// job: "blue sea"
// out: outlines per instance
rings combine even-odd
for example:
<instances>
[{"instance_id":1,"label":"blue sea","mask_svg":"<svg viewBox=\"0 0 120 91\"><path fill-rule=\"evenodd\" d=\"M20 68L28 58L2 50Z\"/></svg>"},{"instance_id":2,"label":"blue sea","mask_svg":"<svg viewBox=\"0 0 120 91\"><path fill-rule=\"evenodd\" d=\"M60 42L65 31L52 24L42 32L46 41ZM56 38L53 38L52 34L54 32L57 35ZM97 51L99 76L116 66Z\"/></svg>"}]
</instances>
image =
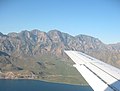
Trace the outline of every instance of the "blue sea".
<instances>
[{"instance_id":1,"label":"blue sea","mask_svg":"<svg viewBox=\"0 0 120 91\"><path fill-rule=\"evenodd\" d=\"M88 86L74 85L63 84L57 83L46 82L42 81L34 80L2 80L4 79L0 80L0 91L94 91Z\"/></svg>"}]
</instances>

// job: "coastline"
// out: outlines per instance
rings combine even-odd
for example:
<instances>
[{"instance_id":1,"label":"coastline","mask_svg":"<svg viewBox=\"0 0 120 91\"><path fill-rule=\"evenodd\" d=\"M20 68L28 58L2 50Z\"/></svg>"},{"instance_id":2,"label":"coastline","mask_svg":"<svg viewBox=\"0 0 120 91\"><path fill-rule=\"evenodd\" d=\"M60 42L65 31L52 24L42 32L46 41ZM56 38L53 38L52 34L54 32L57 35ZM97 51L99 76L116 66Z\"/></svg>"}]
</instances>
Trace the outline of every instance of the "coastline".
<instances>
[{"instance_id":1,"label":"coastline","mask_svg":"<svg viewBox=\"0 0 120 91\"><path fill-rule=\"evenodd\" d=\"M28 74L22 74L14 72L0 72L0 79L9 80L34 80L47 82L56 83L64 84L75 85L88 86L87 82L86 84L81 84L80 82L80 84L77 82L71 82L67 80L69 79L65 80L62 80L65 78L58 79L60 80L56 79L58 80L52 79L50 79L46 77L40 77L32 73L32 72ZM66 78L67 78L67 77L66 76Z\"/></svg>"},{"instance_id":2,"label":"coastline","mask_svg":"<svg viewBox=\"0 0 120 91\"><path fill-rule=\"evenodd\" d=\"M2 79L0 81L0 91L94 91L92 90L91 90L90 86L76 85L71 84L59 83L50 82L38 80L30 79L4 79L6 80Z\"/></svg>"},{"instance_id":3,"label":"coastline","mask_svg":"<svg viewBox=\"0 0 120 91\"><path fill-rule=\"evenodd\" d=\"M42 79L33 79L27 78L29 79L24 78L20 78L10 79L0 78L0 80L27 80L40 81L48 83L61 84L69 85L82 86L90 86L87 84L75 84L64 82L51 81Z\"/></svg>"}]
</instances>

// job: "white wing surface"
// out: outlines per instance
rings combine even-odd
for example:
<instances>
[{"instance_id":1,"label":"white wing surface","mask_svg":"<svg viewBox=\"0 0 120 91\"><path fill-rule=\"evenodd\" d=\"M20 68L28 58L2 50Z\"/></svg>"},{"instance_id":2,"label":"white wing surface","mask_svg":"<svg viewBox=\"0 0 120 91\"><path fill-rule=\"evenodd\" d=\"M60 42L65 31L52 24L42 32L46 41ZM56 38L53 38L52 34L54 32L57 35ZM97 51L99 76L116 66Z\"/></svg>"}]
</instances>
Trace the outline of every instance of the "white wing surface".
<instances>
[{"instance_id":1,"label":"white wing surface","mask_svg":"<svg viewBox=\"0 0 120 91\"><path fill-rule=\"evenodd\" d=\"M76 63L72 66L76 67L76 68L81 74L92 88L95 91L120 91L120 69L114 67L101 61L87 55L83 53L75 51L65 51L65 53Z\"/></svg>"}]
</instances>

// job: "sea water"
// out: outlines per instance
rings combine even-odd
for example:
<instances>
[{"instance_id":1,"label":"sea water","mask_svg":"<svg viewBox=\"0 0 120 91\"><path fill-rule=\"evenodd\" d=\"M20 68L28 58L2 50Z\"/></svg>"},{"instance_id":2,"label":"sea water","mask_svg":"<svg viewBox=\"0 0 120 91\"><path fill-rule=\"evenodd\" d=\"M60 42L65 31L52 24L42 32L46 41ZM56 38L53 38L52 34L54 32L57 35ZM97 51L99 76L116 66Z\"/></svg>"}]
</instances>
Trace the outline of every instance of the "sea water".
<instances>
[{"instance_id":1,"label":"sea water","mask_svg":"<svg viewBox=\"0 0 120 91\"><path fill-rule=\"evenodd\" d=\"M63 84L57 83L46 82L42 81L34 80L2 80L4 79L0 80L0 91L94 91L88 86L74 85Z\"/></svg>"}]
</instances>

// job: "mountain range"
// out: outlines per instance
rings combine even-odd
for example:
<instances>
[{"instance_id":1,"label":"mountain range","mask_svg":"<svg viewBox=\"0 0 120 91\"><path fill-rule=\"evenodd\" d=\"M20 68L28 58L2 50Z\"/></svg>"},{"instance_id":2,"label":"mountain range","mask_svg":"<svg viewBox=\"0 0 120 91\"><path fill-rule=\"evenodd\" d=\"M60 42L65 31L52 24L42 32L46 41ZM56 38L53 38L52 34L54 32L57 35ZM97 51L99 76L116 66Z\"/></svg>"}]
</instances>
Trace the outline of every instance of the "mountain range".
<instances>
[{"instance_id":1,"label":"mountain range","mask_svg":"<svg viewBox=\"0 0 120 91\"><path fill-rule=\"evenodd\" d=\"M120 68L120 43L112 44L106 44L101 41L97 38L95 38L91 36L85 35L81 35L73 36L66 33L61 32L57 30L52 30L46 33L47 32L40 31L36 29L35 30L29 31L26 30L19 33L8 33L7 35L0 33L0 69L2 73L11 72L15 75L16 73L18 78L23 77L24 79L24 75L33 74L36 76L36 79L40 79L50 81L64 82L71 83L77 83L81 82L85 83L83 79L79 79L79 75L76 70L72 67L72 62L70 58L66 55L65 56L64 50L74 50L83 52L94 57L119 68ZM18 74L22 74L22 76L18 77Z\"/></svg>"}]
</instances>

